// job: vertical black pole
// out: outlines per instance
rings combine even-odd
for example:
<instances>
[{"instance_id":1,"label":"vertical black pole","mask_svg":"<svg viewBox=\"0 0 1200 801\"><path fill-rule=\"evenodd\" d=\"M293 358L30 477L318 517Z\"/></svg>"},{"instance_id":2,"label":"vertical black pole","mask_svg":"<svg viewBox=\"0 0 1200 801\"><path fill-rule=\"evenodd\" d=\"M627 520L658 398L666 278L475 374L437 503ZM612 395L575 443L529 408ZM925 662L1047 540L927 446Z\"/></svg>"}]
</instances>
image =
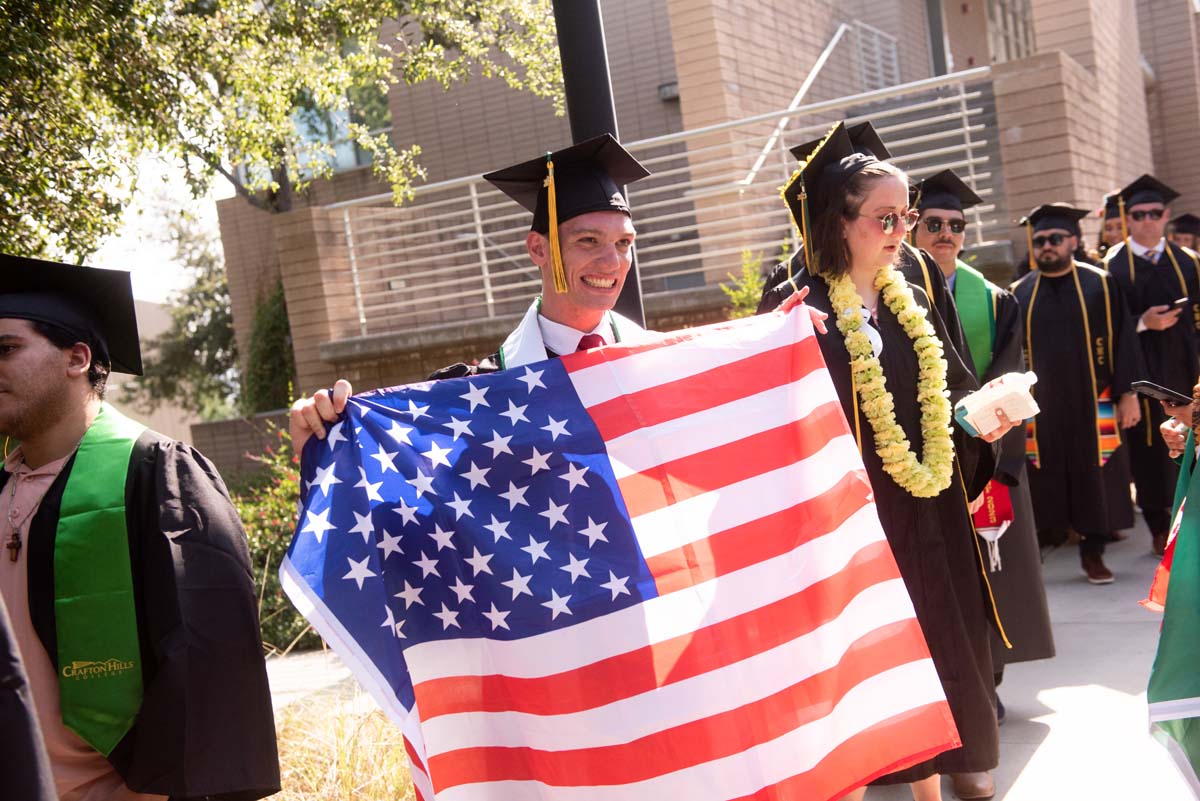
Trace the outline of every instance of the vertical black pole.
<instances>
[{"instance_id":1,"label":"vertical black pole","mask_svg":"<svg viewBox=\"0 0 1200 801\"><path fill-rule=\"evenodd\" d=\"M599 0L552 0L564 80L565 101L573 142L578 142L608 132L619 139L616 115ZM645 321L636 253L629 274L616 304L616 311L642 325Z\"/></svg>"},{"instance_id":2,"label":"vertical black pole","mask_svg":"<svg viewBox=\"0 0 1200 801\"><path fill-rule=\"evenodd\" d=\"M926 0L927 24L928 29L932 71L934 75L946 75L949 70L949 62L945 32L944 12L942 0Z\"/></svg>"}]
</instances>

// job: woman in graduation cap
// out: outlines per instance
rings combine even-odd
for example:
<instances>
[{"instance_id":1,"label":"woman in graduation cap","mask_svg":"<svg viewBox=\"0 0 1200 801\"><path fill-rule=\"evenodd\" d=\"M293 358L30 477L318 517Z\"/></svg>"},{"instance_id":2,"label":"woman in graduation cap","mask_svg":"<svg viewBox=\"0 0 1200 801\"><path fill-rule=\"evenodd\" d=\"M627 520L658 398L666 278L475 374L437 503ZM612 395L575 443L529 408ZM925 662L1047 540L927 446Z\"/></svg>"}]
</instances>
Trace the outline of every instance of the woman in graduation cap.
<instances>
[{"instance_id":1,"label":"woman in graduation cap","mask_svg":"<svg viewBox=\"0 0 1200 801\"><path fill-rule=\"evenodd\" d=\"M26 667L57 788L64 801L147 801L162 798L249 801L278 792L280 781L271 702L258 625L257 602L245 535L222 481L211 463L188 445L169 439L126 417L103 400L109 372L142 373L129 273L0 256L0 429L6 456L0 478L0 520L5 521L0 587Z\"/></svg>"},{"instance_id":2,"label":"woman in graduation cap","mask_svg":"<svg viewBox=\"0 0 1200 801\"><path fill-rule=\"evenodd\" d=\"M841 123L813 151L783 191L804 242L806 271L790 274L782 286L793 292L808 286L807 303L832 315L836 325L818 340L871 481L880 518L912 599L963 745L879 779L878 783L911 783L916 801L940 800L940 773L990 772L999 762L988 623L999 624L967 506L993 475L994 451L991 445L953 425L950 404L979 386L948 336L945 324L921 285L906 281L896 268L906 231L915 223L916 213L908 210L908 181L902 170L856 150ZM988 440L997 440L1013 425L1004 419ZM776 289L763 305L773 306L786 295ZM989 788L981 788L978 798L990 795ZM862 798L861 788L847 797Z\"/></svg>"}]
</instances>

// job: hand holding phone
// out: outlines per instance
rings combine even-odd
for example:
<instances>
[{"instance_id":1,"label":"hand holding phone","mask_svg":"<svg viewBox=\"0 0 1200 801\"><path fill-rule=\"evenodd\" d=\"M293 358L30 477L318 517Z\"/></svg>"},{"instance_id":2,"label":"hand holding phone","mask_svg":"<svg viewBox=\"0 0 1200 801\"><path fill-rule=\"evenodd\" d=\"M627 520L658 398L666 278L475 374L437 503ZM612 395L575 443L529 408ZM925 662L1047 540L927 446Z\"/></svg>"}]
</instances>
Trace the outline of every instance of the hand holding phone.
<instances>
[{"instance_id":1,"label":"hand holding phone","mask_svg":"<svg viewBox=\"0 0 1200 801\"><path fill-rule=\"evenodd\" d=\"M1170 405L1179 406L1192 404L1192 398L1170 389L1148 381L1135 381L1129 386L1133 391L1151 398L1163 401Z\"/></svg>"},{"instance_id":2,"label":"hand holding phone","mask_svg":"<svg viewBox=\"0 0 1200 801\"><path fill-rule=\"evenodd\" d=\"M1189 301L1188 297L1184 296L1172 302L1170 306L1171 310L1179 310L1184 308L1188 305Z\"/></svg>"}]
</instances>

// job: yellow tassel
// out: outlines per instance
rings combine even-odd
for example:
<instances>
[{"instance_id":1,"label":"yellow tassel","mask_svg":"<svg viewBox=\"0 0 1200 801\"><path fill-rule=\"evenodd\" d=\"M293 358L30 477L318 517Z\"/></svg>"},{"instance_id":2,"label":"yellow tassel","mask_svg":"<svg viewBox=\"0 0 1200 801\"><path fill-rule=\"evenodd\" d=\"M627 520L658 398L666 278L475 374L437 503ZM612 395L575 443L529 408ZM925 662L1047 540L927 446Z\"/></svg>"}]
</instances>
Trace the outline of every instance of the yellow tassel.
<instances>
[{"instance_id":1,"label":"yellow tassel","mask_svg":"<svg viewBox=\"0 0 1200 801\"><path fill-rule=\"evenodd\" d=\"M1036 268L1036 261L1034 255L1034 250L1032 232L1032 222L1030 221L1025 224L1027 238L1028 252L1028 259L1030 271L1034 271Z\"/></svg>"},{"instance_id":2,"label":"yellow tassel","mask_svg":"<svg viewBox=\"0 0 1200 801\"><path fill-rule=\"evenodd\" d=\"M559 294L565 294L568 290L568 286L562 259L557 217L556 190L554 176L554 163L548 155L547 162L548 175L543 184L547 187L547 200L549 220L549 245L551 252L552 271L555 291Z\"/></svg>"},{"instance_id":3,"label":"yellow tassel","mask_svg":"<svg viewBox=\"0 0 1200 801\"><path fill-rule=\"evenodd\" d=\"M1118 205L1121 222L1123 242L1127 253L1131 285L1135 284L1135 269L1133 252L1130 243L1125 211L1125 204L1123 196L1118 195Z\"/></svg>"}]
</instances>

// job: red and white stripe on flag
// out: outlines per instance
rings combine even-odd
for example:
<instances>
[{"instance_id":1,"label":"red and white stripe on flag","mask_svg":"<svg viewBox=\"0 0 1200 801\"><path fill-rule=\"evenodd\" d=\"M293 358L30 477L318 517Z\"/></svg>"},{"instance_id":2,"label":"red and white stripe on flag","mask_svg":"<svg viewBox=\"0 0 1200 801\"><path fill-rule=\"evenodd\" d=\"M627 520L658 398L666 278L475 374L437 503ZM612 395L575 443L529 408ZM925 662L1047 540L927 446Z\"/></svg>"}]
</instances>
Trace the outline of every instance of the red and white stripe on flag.
<instances>
[{"instance_id":1,"label":"red and white stripe on flag","mask_svg":"<svg viewBox=\"0 0 1200 801\"><path fill-rule=\"evenodd\" d=\"M574 354L563 359L576 391L601 432L640 546L654 577L659 597L577 625L510 642L466 638L422 643L406 650L420 724L409 747L420 788L442 801L519 798L573 801L684 798L694 801L737 799L833 799L871 779L959 745L957 731L902 580L879 523L869 485L806 313L802 311L698 328L645 343Z\"/></svg>"}]
</instances>

